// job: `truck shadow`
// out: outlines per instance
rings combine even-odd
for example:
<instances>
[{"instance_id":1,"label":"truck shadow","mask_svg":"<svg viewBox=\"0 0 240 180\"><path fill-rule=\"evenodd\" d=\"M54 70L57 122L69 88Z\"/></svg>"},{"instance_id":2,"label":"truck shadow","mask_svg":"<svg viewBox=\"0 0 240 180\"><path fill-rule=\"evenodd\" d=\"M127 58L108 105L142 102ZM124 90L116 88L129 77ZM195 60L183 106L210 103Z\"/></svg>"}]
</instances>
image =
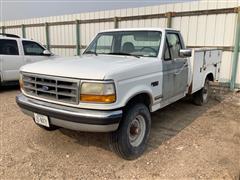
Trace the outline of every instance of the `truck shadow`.
<instances>
[{"instance_id":1,"label":"truck shadow","mask_svg":"<svg viewBox=\"0 0 240 180\"><path fill-rule=\"evenodd\" d=\"M208 104L204 106L197 106L193 105L189 99L184 99L170 105L152 114L152 127L150 136L150 140L148 144L147 152L151 151L159 147L163 143L174 137L184 129L192 123L199 117L205 113L206 111L219 103L215 98L211 98ZM93 146L102 148L106 150L110 151L108 144L108 138L107 133L92 133L78 132L65 129L59 129L63 134L71 138L75 139L75 142L81 145L86 146Z\"/></svg>"},{"instance_id":2,"label":"truck shadow","mask_svg":"<svg viewBox=\"0 0 240 180\"><path fill-rule=\"evenodd\" d=\"M215 106L220 102L213 98L211 98L211 100L206 105L202 106L197 106L193 104L190 100L184 99L179 101L164 108L163 109L152 114L152 126L150 138L148 151L150 151L156 148L157 148L163 143L169 140L174 137L184 129L188 127L190 125L197 119L205 113L210 109Z\"/></svg>"},{"instance_id":3,"label":"truck shadow","mask_svg":"<svg viewBox=\"0 0 240 180\"><path fill-rule=\"evenodd\" d=\"M17 84L13 84L15 85L1 86L0 87L0 93L13 91L20 90L19 85Z\"/></svg>"}]
</instances>

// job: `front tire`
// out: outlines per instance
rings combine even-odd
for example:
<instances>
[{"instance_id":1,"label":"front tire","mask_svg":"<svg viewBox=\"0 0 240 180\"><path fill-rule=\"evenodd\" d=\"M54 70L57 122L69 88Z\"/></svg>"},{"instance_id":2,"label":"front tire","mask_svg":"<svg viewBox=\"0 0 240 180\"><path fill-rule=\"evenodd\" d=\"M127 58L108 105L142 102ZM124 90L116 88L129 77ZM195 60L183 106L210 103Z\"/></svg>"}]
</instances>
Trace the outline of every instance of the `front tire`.
<instances>
[{"instance_id":1,"label":"front tire","mask_svg":"<svg viewBox=\"0 0 240 180\"><path fill-rule=\"evenodd\" d=\"M193 103L196 105L201 106L205 104L209 101L210 91L210 81L206 78L204 85L204 87L200 90L194 94L193 95Z\"/></svg>"},{"instance_id":2,"label":"front tire","mask_svg":"<svg viewBox=\"0 0 240 180\"><path fill-rule=\"evenodd\" d=\"M149 110L144 104L140 103L136 104L131 105L133 106L129 106L124 115L121 123L117 131L111 133L110 136L110 148L115 152L121 157L127 160L132 160L137 158L143 154L146 148L149 137L151 126L151 118Z\"/></svg>"}]
</instances>

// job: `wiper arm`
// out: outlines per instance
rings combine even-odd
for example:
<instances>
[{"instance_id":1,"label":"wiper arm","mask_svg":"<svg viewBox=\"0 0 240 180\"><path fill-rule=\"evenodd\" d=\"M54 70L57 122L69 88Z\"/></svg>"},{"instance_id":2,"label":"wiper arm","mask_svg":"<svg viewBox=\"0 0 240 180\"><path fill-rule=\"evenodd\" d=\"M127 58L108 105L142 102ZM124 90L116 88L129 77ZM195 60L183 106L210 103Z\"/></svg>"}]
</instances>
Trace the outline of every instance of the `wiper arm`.
<instances>
[{"instance_id":1,"label":"wiper arm","mask_svg":"<svg viewBox=\"0 0 240 180\"><path fill-rule=\"evenodd\" d=\"M91 51L87 51L83 54L93 54L97 56L98 54L95 52Z\"/></svg>"},{"instance_id":2,"label":"wiper arm","mask_svg":"<svg viewBox=\"0 0 240 180\"><path fill-rule=\"evenodd\" d=\"M128 53L118 52L120 53L108 53L106 54L115 55L121 55L132 56L137 58L141 58L140 57L139 55L136 55Z\"/></svg>"}]
</instances>

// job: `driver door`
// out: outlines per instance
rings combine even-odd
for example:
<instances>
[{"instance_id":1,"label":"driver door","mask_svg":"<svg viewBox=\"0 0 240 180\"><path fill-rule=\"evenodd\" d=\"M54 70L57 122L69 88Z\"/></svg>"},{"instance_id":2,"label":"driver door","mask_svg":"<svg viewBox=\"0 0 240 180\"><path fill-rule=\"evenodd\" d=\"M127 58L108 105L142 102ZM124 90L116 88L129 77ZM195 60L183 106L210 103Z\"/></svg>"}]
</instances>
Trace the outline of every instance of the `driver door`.
<instances>
[{"instance_id":1,"label":"driver door","mask_svg":"<svg viewBox=\"0 0 240 180\"><path fill-rule=\"evenodd\" d=\"M23 40L22 42L25 58L25 64L31 63L43 60L46 60L52 58L50 55L46 55L42 52L47 49L44 48L39 44L33 41Z\"/></svg>"},{"instance_id":2,"label":"driver door","mask_svg":"<svg viewBox=\"0 0 240 180\"><path fill-rule=\"evenodd\" d=\"M13 39L1 39L0 42L0 82L3 81L15 81L19 79L19 71L20 67L24 64L23 56L20 54L19 50L19 46L18 41L17 41Z\"/></svg>"},{"instance_id":3,"label":"driver door","mask_svg":"<svg viewBox=\"0 0 240 180\"><path fill-rule=\"evenodd\" d=\"M180 95L183 95L187 88L188 82L188 65L187 58L183 58L179 56L180 49L183 49L183 45L180 38L179 34L176 32L168 32L166 35L165 47L165 51L163 61L163 100L167 100L176 97Z\"/></svg>"}]
</instances>

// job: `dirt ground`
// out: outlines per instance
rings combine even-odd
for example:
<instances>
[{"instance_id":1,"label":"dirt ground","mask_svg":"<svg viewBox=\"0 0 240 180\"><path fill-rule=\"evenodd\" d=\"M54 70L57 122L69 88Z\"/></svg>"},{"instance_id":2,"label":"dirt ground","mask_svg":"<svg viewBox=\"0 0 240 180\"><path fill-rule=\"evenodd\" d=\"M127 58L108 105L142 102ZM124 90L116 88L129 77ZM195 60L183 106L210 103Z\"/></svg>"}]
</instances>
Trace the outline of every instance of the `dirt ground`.
<instances>
[{"instance_id":1,"label":"dirt ground","mask_svg":"<svg viewBox=\"0 0 240 180\"><path fill-rule=\"evenodd\" d=\"M37 127L29 117L24 115L17 106L15 102L15 97L19 92L16 87L0 89L0 133L1 137L0 168L0 179L184 179L188 178L197 179L234 179L239 180L240 172L240 93L228 94L219 98L221 96L214 96L206 106L200 107L192 105L189 100L182 100L167 107L153 114L152 119L152 123L151 136L148 148L144 155L134 161L127 161L120 158L109 150L107 138L107 134L75 132L70 130L62 129L52 132L47 132Z\"/></svg>"}]
</instances>

